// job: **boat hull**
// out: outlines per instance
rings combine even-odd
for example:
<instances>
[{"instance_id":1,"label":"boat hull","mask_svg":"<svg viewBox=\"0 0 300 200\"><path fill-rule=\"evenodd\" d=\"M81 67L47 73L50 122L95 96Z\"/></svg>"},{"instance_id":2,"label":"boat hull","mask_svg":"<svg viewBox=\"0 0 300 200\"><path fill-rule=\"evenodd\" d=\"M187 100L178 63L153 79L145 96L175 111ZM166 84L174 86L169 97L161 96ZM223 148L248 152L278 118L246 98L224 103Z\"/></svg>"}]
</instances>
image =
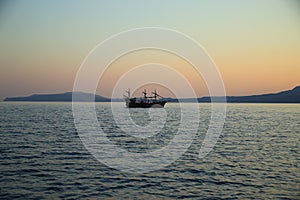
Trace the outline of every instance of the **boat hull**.
<instances>
[{"instance_id":1,"label":"boat hull","mask_svg":"<svg viewBox=\"0 0 300 200\"><path fill-rule=\"evenodd\" d=\"M133 102L129 102L127 105L128 108L163 108L165 106L166 102L167 101L160 101L158 102L139 102L141 103Z\"/></svg>"}]
</instances>

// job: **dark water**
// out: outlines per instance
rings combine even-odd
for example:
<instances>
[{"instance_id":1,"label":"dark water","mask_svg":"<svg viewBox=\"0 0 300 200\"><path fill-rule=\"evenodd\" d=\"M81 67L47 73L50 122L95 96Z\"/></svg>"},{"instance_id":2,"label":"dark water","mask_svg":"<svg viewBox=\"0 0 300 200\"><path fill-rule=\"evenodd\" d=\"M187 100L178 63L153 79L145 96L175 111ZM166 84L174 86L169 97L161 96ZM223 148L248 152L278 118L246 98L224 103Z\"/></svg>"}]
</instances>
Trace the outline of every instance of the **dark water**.
<instances>
[{"instance_id":1,"label":"dark water","mask_svg":"<svg viewBox=\"0 0 300 200\"><path fill-rule=\"evenodd\" d=\"M174 163L160 170L143 174L125 173L108 167L97 160L85 149L75 129L73 121L71 103L6 103L2 102L0 106L0 132L1 136L0 145L0 197L4 199L21 198L57 198L138 199L175 199L179 198L202 199L300 199L300 148L300 105L266 104L229 104L225 127L223 133L213 151L203 159L198 159L197 154L206 131L209 118L209 104L200 104L202 114L198 134L193 143L184 155ZM169 134L158 134L158 138L152 140L148 150L142 141L128 142L128 138L116 126L115 131L110 127L115 127L112 119L103 120L101 115L103 129L106 130L111 140L121 146L135 152L152 150L164 145L173 137ZM171 133L175 131L178 120L176 104L168 104L167 109L169 123L164 127ZM98 114L109 112L109 103L98 103L96 107ZM147 121L147 114L133 113L131 115L139 115ZM136 122L143 125L143 120Z\"/></svg>"}]
</instances>

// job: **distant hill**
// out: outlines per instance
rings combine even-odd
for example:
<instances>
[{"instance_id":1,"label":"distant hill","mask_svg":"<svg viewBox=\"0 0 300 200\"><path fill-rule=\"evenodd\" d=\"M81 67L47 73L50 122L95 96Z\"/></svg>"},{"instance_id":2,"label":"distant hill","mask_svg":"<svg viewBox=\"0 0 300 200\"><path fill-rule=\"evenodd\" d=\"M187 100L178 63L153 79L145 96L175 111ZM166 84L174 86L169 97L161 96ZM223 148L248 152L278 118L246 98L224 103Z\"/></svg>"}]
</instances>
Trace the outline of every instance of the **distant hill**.
<instances>
[{"instance_id":1,"label":"distant hill","mask_svg":"<svg viewBox=\"0 0 300 200\"><path fill-rule=\"evenodd\" d=\"M259 95L243 96L228 96L227 98L227 102L240 103L300 103L300 86L298 86L291 90L285 91L283 91L278 93L266 94Z\"/></svg>"},{"instance_id":2,"label":"distant hill","mask_svg":"<svg viewBox=\"0 0 300 200\"><path fill-rule=\"evenodd\" d=\"M298 86L294 88L294 89L277 93L267 94L256 95L244 96L227 96L226 99L228 103L300 103L300 86ZM211 98L209 97L203 97L196 100L199 102L211 102ZM222 97L214 97L214 101L217 102L222 100ZM182 99L183 102L192 102L193 99Z\"/></svg>"},{"instance_id":3,"label":"distant hill","mask_svg":"<svg viewBox=\"0 0 300 200\"><path fill-rule=\"evenodd\" d=\"M227 102L230 103L300 103L300 86L294 87L294 89L277 93L267 94L256 95L244 96L227 96ZM66 92L68 93L52 94L35 94L30 96L24 97L8 97L3 100L6 101L48 101L65 102L72 101L72 92ZM95 95L95 102L109 102L111 101L116 102L120 102L124 99L112 99L100 96L101 95ZM79 97L79 101L88 101L85 99L90 99L93 94L86 93L80 92L76 92L77 96ZM197 101L201 103L211 102L211 97L203 97L201 98L197 98ZM184 98L179 100L182 102L194 102L195 99L188 98ZM178 102L178 99L172 98L164 98L169 102ZM214 97L215 102L224 98L222 97Z\"/></svg>"},{"instance_id":4,"label":"distant hill","mask_svg":"<svg viewBox=\"0 0 300 200\"><path fill-rule=\"evenodd\" d=\"M5 101L24 101L41 102L45 101L52 102L68 102L72 101L72 92L65 92L67 93L51 94L35 94L30 96L24 97L8 97L3 100ZM94 94L80 92L76 92L77 98L78 96L79 101L83 101L81 102L87 101L87 99L90 99L93 95ZM95 101L98 102L110 102L110 99L108 98L103 97L99 95L95 95Z\"/></svg>"}]
</instances>

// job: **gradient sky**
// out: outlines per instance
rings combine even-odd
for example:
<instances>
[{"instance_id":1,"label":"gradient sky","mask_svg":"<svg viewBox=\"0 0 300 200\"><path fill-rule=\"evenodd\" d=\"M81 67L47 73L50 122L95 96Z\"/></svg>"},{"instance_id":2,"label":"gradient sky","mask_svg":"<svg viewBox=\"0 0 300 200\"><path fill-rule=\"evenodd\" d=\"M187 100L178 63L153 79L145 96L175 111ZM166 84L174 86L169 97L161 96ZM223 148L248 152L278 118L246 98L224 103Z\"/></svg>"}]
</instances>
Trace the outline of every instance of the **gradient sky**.
<instances>
[{"instance_id":1,"label":"gradient sky","mask_svg":"<svg viewBox=\"0 0 300 200\"><path fill-rule=\"evenodd\" d=\"M163 27L177 30L190 36L203 45L219 68L225 84L227 95L243 95L275 92L292 88L300 83L300 3L296 0L232 0L224 1L216 0L208 1L190 0L186 1L172 0L161 1L157 0L148 1L132 0L107 1L35 0L11 0L0 2L0 99L9 96L16 96L29 95L35 93L58 93L72 90L75 75L85 56L99 43L112 35L129 29L141 27ZM97 93L105 96L109 96L112 84L107 77L106 82L100 83ZM183 67L184 63L169 55L160 55L168 64ZM126 62L116 61L121 67L125 63L129 66L137 62L137 56L130 58L130 54ZM198 96L207 95L203 86L193 85L196 90ZM120 74L122 70L111 71L112 74ZM154 53L150 53L153 59L157 58ZM145 56L150 52L141 52ZM190 70L187 74L193 75Z\"/></svg>"}]
</instances>

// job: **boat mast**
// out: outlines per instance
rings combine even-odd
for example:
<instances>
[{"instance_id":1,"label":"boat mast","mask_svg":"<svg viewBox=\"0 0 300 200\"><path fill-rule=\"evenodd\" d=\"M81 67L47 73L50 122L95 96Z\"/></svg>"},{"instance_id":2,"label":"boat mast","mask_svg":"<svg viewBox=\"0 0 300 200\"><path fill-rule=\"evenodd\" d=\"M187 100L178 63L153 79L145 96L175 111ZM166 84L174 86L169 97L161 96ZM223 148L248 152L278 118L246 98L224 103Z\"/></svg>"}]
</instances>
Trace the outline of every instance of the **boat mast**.
<instances>
[{"instance_id":1,"label":"boat mast","mask_svg":"<svg viewBox=\"0 0 300 200\"><path fill-rule=\"evenodd\" d=\"M157 95L156 88L154 92L153 92L155 100L157 100Z\"/></svg>"},{"instance_id":2,"label":"boat mast","mask_svg":"<svg viewBox=\"0 0 300 200\"><path fill-rule=\"evenodd\" d=\"M147 98L147 94L146 89L144 89L143 93L144 95L145 100Z\"/></svg>"},{"instance_id":3,"label":"boat mast","mask_svg":"<svg viewBox=\"0 0 300 200\"><path fill-rule=\"evenodd\" d=\"M126 95L122 95L125 96L123 97L130 98L130 88L127 88L129 89L124 91L127 93L127 97Z\"/></svg>"},{"instance_id":4,"label":"boat mast","mask_svg":"<svg viewBox=\"0 0 300 200\"><path fill-rule=\"evenodd\" d=\"M151 93L155 95L154 96L155 100L157 100L157 97L164 98L156 92L156 88L154 92Z\"/></svg>"}]
</instances>

